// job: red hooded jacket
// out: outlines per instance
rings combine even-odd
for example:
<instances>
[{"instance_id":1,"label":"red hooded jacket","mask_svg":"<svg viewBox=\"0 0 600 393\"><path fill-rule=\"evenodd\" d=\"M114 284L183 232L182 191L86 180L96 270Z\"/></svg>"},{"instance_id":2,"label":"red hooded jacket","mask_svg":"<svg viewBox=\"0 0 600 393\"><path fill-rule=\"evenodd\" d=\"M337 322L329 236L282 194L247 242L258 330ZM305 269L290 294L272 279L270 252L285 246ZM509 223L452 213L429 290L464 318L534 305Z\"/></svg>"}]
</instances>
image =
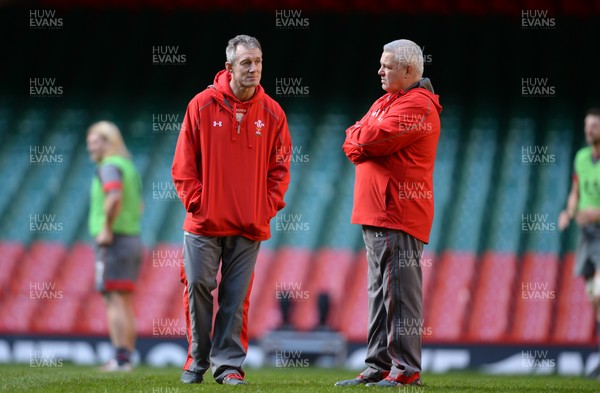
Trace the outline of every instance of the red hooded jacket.
<instances>
[{"instance_id":1,"label":"red hooded jacket","mask_svg":"<svg viewBox=\"0 0 600 393\"><path fill-rule=\"evenodd\" d=\"M290 176L291 141L286 117L281 107L258 86L253 98L241 103L232 92L229 83L232 76L223 69L216 75L214 83L190 101L181 128L172 165L172 175L175 187L187 213L183 227L185 231L205 236L243 236L256 241L265 240L270 237L270 220L285 206L284 195L288 187Z\"/></svg>"},{"instance_id":2,"label":"red hooded jacket","mask_svg":"<svg viewBox=\"0 0 600 393\"><path fill-rule=\"evenodd\" d=\"M440 133L440 121L439 114L442 108L439 103L439 96L434 94L428 79L424 78L405 92L401 90L397 93L384 95L373 104L369 111L359 122L347 129L343 149L348 157L356 166L352 223L386 228L403 231L428 244L434 213L433 184L433 172L437 146Z\"/></svg>"}]
</instances>

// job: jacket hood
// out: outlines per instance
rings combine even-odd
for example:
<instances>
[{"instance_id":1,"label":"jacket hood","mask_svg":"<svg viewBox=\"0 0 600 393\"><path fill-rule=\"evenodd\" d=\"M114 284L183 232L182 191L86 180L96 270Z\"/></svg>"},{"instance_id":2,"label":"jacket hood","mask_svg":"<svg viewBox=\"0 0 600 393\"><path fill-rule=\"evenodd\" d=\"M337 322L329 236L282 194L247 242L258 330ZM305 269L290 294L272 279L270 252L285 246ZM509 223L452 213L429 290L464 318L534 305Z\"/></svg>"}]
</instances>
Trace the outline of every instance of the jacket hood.
<instances>
[{"instance_id":1,"label":"jacket hood","mask_svg":"<svg viewBox=\"0 0 600 393\"><path fill-rule=\"evenodd\" d=\"M221 70L215 76L213 84L208 87L211 95L220 103L224 103L227 107L232 108L234 104L249 104L260 100L264 94L264 90L260 84L256 88L255 94L253 96L250 100L242 102L235 96L230 87L231 75L227 70Z\"/></svg>"},{"instance_id":2,"label":"jacket hood","mask_svg":"<svg viewBox=\"0 0 600 393\"><path fill-rule=\"evenodd\" d=\"M404 93L405 94L410 91L414 89L414 92L425 95L433 102L436 107L438 113L441 113L442 107L439 102L439 95L434 94L434 90L431 82L429 78L423 78L414 84L409 87Z\"/></svg>"}]
</instances>

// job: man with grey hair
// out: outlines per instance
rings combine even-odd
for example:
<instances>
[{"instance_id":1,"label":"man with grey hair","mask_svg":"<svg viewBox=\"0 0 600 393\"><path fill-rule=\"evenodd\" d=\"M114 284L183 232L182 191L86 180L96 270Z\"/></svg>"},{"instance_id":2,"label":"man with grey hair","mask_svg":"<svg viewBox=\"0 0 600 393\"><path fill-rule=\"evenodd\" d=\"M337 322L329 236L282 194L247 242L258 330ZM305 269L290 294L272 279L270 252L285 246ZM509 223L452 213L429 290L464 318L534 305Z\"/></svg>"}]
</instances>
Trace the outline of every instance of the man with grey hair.
<instances>
[{"instance_id":1,"label":"man with grey hair","mask_svg":"<svg viewBox=\"0 0 600 393\"><path fill-rule=\"evenodd\" d=\"M343 149L349 160L356 165L353 212L351 222L362 225L363 237L367 249L369 310L368 347L365 363L367 367L357 378L338 382L336 386L360 385L390 387L405 385L421 385L421 338L423 330L422 305L422 283L421 260L424 243L428 242L434 213L433 188L433 170L440 130L440 111L439 97L435 95L429 79L423 77L423 56L421 50L413 41L398 40L384 45L379 72L382 87L387 93L375 102L361 120L347 129Z\"/></svg>"},{"instance_id":2,"label":"man with grey hair","mask_svg":"<svg viewBox=\"0 0 600 393\"><path fill-rule=\"evenodd\" d=\"M260 83L262 68L262 50L257 38L239 34L228 42L225 69L217 73L213 84L190 100L181 128L173 160L172 175L177 192L187 212L183 226L184 232L183 261L180 278L184 286L183 298L189 347L181 381L185 383L201 383L205 372L210 368L217 383L232 385L245 384L242 366L248 347L248 308L254 268L261 241L270 238L270 220L285 206L284 195L288 187L290 176L291 141L285 114L280 106L265 93ZM218 308L213 326L213 292L218 286ZM220 268L221 280L217 287L217 274Z\"/></svg>"}]
</instances>

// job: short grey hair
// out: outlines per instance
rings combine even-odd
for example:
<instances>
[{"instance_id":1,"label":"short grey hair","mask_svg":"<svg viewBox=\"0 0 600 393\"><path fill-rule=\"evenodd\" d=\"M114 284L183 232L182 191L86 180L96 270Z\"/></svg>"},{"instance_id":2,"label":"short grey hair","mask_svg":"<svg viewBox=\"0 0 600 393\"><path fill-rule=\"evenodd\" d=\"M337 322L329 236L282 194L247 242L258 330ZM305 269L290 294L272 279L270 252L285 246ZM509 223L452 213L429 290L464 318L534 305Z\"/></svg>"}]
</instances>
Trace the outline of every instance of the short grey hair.
<instances>
[{"instance_id":1,"label":"short grey hair","mask_svg":"<svg viewBox=\"0 0 600 393\"><path fill-rule=\"evenodd\" d=\"M424 68L424 57L421 49L415 42L405 39L401 39L390 42L384 45L383 51L395 54L396 56L397 63L402 66L406 66L410 65L413 66L418 77L422 77Z\"/></svg>"},{"instance_id":2,"label":"short grey hair","mask_svg":"<svg viewBox=\"0 0 600 393\"><path fill-rule=\"evenodd\" d=\"M260 43L256 38L246 35L237 35L237 36L229 40L225 51L226 57L226 62L233 64L235 60L235 53L238 46L240 45L244 46L248 48L256 48L262 51Z\"/></svg>"}]
</instances>

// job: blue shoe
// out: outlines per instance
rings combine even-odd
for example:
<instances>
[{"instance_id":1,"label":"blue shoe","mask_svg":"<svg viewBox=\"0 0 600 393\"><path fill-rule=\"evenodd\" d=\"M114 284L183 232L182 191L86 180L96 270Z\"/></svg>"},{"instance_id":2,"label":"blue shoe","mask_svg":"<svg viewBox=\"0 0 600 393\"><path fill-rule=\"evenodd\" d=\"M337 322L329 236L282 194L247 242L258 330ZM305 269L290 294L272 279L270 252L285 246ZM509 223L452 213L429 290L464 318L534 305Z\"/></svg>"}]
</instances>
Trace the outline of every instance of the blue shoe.
<instances>
[{"instance_id":1,"label":"blue shoe","mask_svg":"<svg viewBox=\"0 0 600 393\"><path fill-rule=\"evenodd\" d=\"M334 386L356 386L364 384L366 385L370 383L376 383L379 381L378 380L367 378L362 375L360 375L354 379L347 380L343 380L336 382Z\"/></svg>"},{"instance_id":2,"label":"blue shoe","mask_svg":"<svg viewBox=\"0 0 600 393\"><path fill-rule=\"evenodd\" d=\"M181 376L180 381L187 384L196 384L200 383L204 380L203 379L202 375L191 371L185 370L184 371Z\"/></svg>"}]
</instances>

